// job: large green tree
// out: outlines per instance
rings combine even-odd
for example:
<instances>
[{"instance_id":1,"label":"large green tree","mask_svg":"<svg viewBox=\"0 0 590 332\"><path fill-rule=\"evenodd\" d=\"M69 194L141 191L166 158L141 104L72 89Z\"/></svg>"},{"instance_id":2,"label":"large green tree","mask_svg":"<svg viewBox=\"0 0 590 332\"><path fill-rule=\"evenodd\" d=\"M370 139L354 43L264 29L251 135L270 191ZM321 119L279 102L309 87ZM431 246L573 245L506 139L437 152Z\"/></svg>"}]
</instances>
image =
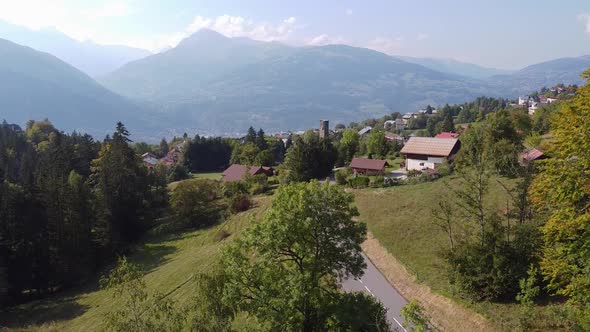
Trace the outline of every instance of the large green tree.
<instances>
[{"instance_id":1,"label":"large green tree","mask_svg":"<svg viewBox=\"0 0 590 332\"><path fill-rule=\"evenodd\" d=\"M342 313L352 299L341 295L337 285L343 277L361 277L365 266L360 247L366 235L366 226L353 220L359 213L352 205L354 198L339 187L313 181L309 183L296 183L280 187L275 196L272 206L261 222L256 224L224 251L222 262L227 276L225 296L226 301L270 324L273 330L302 331L325 331L330 323L345 324ZM356 317L355 326L361 330L378 330L374 322L380 322L379 327L386 325L383 313L373 313ZM342 325L340 330L351 330L350 321L347 327Z\"/></svg>"},{"instance_id":2,"label":"large green tree","mask_svg":"<svg viewBox=\"0 0 590 332\"><path fill-rule=\"evenodd\" d=\"M549 153L551 158L544 161L541 166L541 171L534 180L531 198L538 210L547 214L547 222L542 228L545 245L541 267L550 289L558 294L568 296L572 302L584 305L590 315L590 134L590 85L579 88L574 99L561 104L551 123L553 138ZM590 83L590 70L584 73L583 77Z\"/></svg>"}]
</instances>

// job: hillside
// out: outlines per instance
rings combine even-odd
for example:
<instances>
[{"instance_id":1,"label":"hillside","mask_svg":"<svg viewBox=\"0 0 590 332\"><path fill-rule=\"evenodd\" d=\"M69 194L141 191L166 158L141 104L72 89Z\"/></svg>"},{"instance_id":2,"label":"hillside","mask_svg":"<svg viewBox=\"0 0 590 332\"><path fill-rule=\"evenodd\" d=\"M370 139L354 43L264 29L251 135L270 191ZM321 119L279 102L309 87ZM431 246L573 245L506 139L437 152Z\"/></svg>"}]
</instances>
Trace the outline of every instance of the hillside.
<instances>
[{"instance_id":1,"label":"hillside","mask_svg":"<svg viewBox=\"0 0 590 332\"><path fill-rule=\"evenodd\" d=\"M82 72L51 55L36 51L30 48L18 45L6 40L0 39L0 100L1 118L13 123L23 124L30 119L38 119L48 118L58 127L69 131L76 129L101 137L113 130L115 122L120 120L126 122L132 130L139 127L146 127L146 122L139 119L142 113L140 107L126 99L104 88Z\"/></svg>"},{"instance_id":2,"label":"hillside","mask_svg":"<svg viewBox=\"0 0 590 332\"><path fill-rule=\"evenodd\" d=\"M34 31L21 27L0 21L0 38L6 39L21 45L25 45L40 51L49 53L68 63L92 77L97 77L102 76L114 70L131 61L139 59L151 55L148 51L131 47L114 45L100 45L89 41L81 42L77 41L54 29L43 29L38 31Z\"/></svg>"},{"instance_id":3,"label":"hillside","mask_svg":"<svg viewBox=\"0 0 590 332\"><path fill-rule=\"evenodd\" d=\"M397 56L402 60L412 63L418 64L431 69L447 73L469 77L476 79L485 79L497 75L506 75L512 73L512 71L485 67L478 65L459 61L452 59L430 58L422 58L403 56Z\"/></svg>"},{"instance_id":4,"label":"hillside","mask_svg":"<svg viewBox=\"0 0 590 332\"><path fill-rule=\"evenodd\" d=\"M165 293L172 290L193 275L210 271L223 245L232 239L248 226L252 220L260 217L262 212L266 210L270 201L267 196L256 199L257 207L251 210L234 216L222 224L211 228L166 236L151 236L137 246L130 257L131 261L140 265L147 273L145 280L150 290ZM65 294L13 308L10 312L0 312L1 325L13 328L19 327L34 331L100 331L104 322L104 313L117 305L109 292L98 288L98 282L94 281L85 287L69 291ZM190 305L194 293L190 291L196 281L191 280L169 296L181 305ZM220 241L219 233L222 229L233 236Z\"/></svg>"},{"instance_id":5,"label":"hillside","mask_svg":"<svg viewBox=\"0 0 590 332\"><path fill-rule=\"evenodd\" d=\"M583 85L585 81L580 78L581 73L590 68L590 55L568 58L561 58L529 66L524 68L509 75L502 75L491 77L489 81L507 94L513 95L526 94L544 87L554 86L555 84L562 83L566 85L571 84Z\"/></svg>"},{"instance_id":6,"label":"hillside","mask_svg":"<svg viewBox=\"0 0 590 332\"><path fill-rule=\"evenodd\" d=\"M169 51L130 63L101 80L104 85L116 92L129 97L153 102L165 110L167 123L171 126L186 126L188 122L198 129L216 128L218 133L241 130L255 124L271 131L286 129L299 129L314 126L318 118L328 118L336 122L348 122L396 111L405 112L426 104L461 102L485 93L484 85L463 77L439 72L367 49L338 45L315 47L290 47L276 43L259 42L244 38L229 38L209 30L200 30Z\"/></svg>"}]
</instances>

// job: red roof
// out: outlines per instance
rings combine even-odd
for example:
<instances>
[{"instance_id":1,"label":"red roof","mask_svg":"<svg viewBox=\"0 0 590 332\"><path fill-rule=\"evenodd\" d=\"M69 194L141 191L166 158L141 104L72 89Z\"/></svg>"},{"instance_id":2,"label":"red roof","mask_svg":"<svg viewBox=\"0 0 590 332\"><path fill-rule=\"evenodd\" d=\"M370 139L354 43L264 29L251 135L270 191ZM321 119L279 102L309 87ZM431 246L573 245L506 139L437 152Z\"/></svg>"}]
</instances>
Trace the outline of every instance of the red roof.
<instances>
[{"instance_id":1,"label":"red roof","mask_svg":"<svg viewBox=\"0 0 590 332\"><path fill-rule=\"evenodd\" d=\"M389 166L389 165L386 160L373 159L361 158L353 158L353 159L350 164L351 168L367 170L383 171L385 167L385 166Z\"/></svg>"},{"instance_id":2,"label":"red roof","mask_svg":"<svg viewBox=\"0 0 590 332\"><path fill-rule=\"evenodd\" d=\"M246 175L249 168L249 174L253 176L260 174L272 175L273 171L274 171L272 167L250 166L237 164L233 164L223 172L223 181L239 181L243 180Z\"/></svg>"},{"instance_id":3,"label":"red roof","mask_svg":"<svg viewBox=\"0 0 590 332\"><path fill-rule=\"evenodd\" d=\"M459 137L459 135L458 133L446 132L441 132L434 137L437 138L455 138Z\"/></svg>"},{"instance_id":4,"label":"red roof","mask_svg":"<svg viewBox=\"0 0 590 332\"><path fill-rule=\"evenodd\" d=\"M534 148L532 148L521 153L521 159L525 161L533 161L544 157L545 155L540 151Z\"/></svg>"}]
</instances>

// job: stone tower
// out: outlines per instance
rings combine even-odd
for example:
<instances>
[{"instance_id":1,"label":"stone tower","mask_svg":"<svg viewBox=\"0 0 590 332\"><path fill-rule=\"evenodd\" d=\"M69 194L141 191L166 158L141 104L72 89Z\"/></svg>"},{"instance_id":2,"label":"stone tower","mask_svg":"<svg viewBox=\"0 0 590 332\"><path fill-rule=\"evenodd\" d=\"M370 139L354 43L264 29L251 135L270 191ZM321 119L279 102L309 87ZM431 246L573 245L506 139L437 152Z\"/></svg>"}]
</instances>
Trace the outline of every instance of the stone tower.
<instances>
[{"instance_id":1,"label":"stone tower","mask_svg":"<svg viewBox=\"0 0 590 332\"><path fill-rule=\"evenodd\" d=\"M320 120L319 137L320 139L324 139L329 137L329 121L327 120Z\"/></svg>"}]
</instances>

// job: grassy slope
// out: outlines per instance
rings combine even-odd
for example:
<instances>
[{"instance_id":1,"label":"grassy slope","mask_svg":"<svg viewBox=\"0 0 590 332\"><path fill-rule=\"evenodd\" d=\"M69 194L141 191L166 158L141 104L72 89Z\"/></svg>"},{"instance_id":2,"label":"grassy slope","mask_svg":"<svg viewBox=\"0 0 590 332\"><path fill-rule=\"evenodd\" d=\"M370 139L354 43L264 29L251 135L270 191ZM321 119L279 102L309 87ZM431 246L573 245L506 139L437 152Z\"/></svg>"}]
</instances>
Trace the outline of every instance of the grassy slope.
<instances>
[{"instance_id":1,"label":"grassy slope","mask_svg":"<svg viewBox=\"0 0 590 332\"><path fill-rule=\"evenodd\" d=\"M431 210L443 197L452 198L452 192L447 186L457 188L460 184L457 178L450 178L428 183L395 187L384 189L354 190L355 199L361 215L360 220L367 223L369 229L384 247L413 273L419 281L429 286L436 292L442 294L478 311L490 319L501 330L514 330L518 324L519 314L519 307L515 304L480 303L475 304L464 302L453 293L447 279L445 263L441 252L448 247L448 240L445 234L438 228L431 224ZM494 207L501 208L506 206L506 194L499 184L494 179L491 186L488 204L490 208ZM536 328L547 329L547 323L550 313L548 308L537 306L534 311L542 317L536 321ZM510 185L513 181L502 179L503 183Z\"/></svg>"},{"instance_id":2,"label":"grassy slope","mask_svg":"<svg viewBox=\"0 0 590 332\"><path fill-rule=\"evenodd\" d=\"M257 206L249 211L234 216L224 223L212 228L188 232L176 235L148 237L143 243L138 245L134 253L130 256L131 260L142 265L148 273L146 277L146 282L149 288L165 293L188 279L191 275L208 271L218 256L221 247L245 228L253 218L258 218L270 203L270 197L261 197L256 199ZM0 316L0 322L9 326L16 327L29 326L25 330L86 331L100 330L104 313L118 304L112 300L109 292L97 289L96 282L82 289L74 290L46 300L34 302L16 308L10 312ZM194 281L190 281L170 296L181 304L191 300L191 290ZM221 242L218 237L218 232L222 229L229 232L233 235Z\"/></svg>"}]
</instances>

